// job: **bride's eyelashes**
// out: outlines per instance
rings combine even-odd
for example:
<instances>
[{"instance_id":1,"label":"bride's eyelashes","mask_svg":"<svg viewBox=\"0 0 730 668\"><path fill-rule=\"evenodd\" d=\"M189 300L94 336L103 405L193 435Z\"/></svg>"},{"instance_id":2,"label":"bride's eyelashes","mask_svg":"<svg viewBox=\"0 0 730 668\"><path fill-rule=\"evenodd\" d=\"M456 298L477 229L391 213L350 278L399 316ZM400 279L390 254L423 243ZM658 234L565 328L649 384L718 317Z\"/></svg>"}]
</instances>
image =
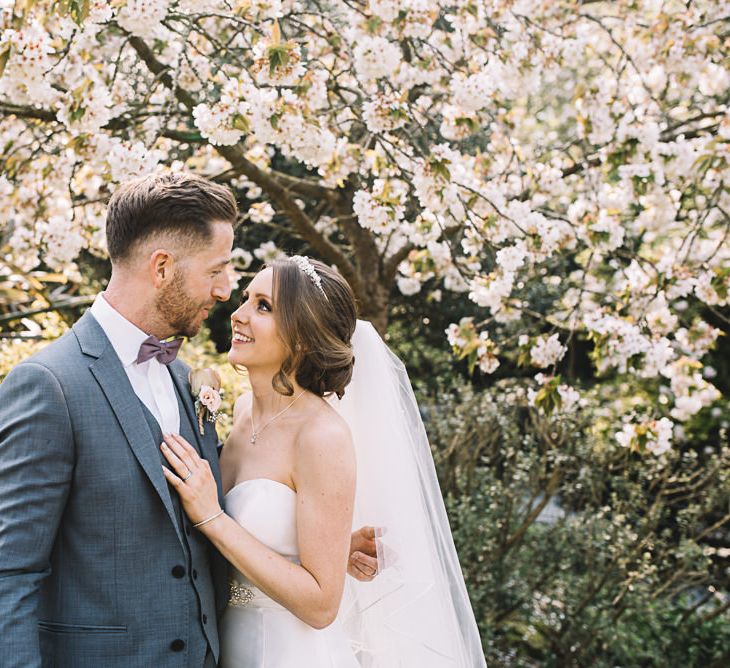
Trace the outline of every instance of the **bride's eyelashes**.
<instances>
[{"instance_id":1,"label":"bride's eyelashes","mask_svg":"<svg viewBox=\"0 0 730 668\"><path fill-rule=\"evenodd\" d=\"M261 310L265 312L271 312L272 308L270 304L267 300L263 298L259 298L256 305L257 310ZM249 298L248 292L243 292L241 296L240 306L247 302Z\"/></svg>"}]
</instances>

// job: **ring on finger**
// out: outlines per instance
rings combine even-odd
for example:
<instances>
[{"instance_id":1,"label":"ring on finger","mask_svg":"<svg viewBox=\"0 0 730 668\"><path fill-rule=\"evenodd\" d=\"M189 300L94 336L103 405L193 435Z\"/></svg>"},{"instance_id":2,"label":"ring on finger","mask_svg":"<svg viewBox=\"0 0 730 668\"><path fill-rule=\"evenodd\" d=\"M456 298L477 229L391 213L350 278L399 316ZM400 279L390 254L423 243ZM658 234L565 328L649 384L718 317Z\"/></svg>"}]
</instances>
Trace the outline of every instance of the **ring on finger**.
<instances>
[{"instance_id":1,"label":"ring on finger","mask_svg":"<svg viewBox=\"0 0 730 668\"><path fill-rule=\"evenodd\" d=\"M182 478L183 483L184 482L188 480L193 474L193 473L189 468L186 476Z\"/></svg>"}]
</instances>

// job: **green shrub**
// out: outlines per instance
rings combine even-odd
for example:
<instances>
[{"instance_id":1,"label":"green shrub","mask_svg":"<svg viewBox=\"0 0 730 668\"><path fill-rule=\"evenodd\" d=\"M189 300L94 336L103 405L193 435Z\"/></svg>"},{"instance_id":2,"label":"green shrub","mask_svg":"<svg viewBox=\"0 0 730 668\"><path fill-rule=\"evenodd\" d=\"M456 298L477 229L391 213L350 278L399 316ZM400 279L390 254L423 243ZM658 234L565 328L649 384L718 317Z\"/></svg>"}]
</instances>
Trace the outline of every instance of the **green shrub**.
<instances>
[{"instance_id":1,"label":"green shrub","mask_svg":"<svg viewBox=\"0 0 730 668\"><path fill-rule=\"evenodd\" d=\"M595 428L598 409L591 406L591 395L578 413L545 418L528 405L519 384L506 381L491 389L476 393L468 386L423 402L427 409L429 433L460 559L482 635L486 655L491 668L503 666L680 667L726 665L729 643L727 551L716 545L728 520L730 451L726 441L701 456L689 445L676 448L664 458L635 455L604 439ZM546 511L553 511L549 522L544 521Z\"/></svg>"}]
</instances>

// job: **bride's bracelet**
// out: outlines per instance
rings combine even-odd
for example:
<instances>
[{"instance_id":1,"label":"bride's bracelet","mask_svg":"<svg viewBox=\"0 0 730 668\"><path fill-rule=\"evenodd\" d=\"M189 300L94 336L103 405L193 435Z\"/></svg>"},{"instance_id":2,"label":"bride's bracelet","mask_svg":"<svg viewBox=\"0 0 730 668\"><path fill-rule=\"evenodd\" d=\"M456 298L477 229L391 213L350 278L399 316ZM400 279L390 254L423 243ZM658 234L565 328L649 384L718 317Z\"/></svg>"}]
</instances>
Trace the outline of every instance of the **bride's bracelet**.
<instances>
[{"instance_id":1,"label":"bride's bracelet","mask_svg":"<svg viewBox=\"0 0 730 668\"><path fill-rule=\"evenodd\" d=\"M192 528L197 528L215 519L220 516L225 512L222 508L220 511L208 518L192 525L194 527Z\"/></svg>"}]
</instances>

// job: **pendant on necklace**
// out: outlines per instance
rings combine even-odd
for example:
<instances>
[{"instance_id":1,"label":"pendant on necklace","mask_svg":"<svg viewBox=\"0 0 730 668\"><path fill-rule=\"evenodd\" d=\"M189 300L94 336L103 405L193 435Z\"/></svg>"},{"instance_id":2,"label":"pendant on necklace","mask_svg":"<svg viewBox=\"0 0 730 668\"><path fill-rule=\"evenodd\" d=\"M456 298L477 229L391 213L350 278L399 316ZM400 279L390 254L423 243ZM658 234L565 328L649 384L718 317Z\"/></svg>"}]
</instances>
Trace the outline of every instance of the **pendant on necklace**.
<instances>
[{"instance_id":1,"label":"pendant on necklace","mask_svg":"<svg viewBox=\"0 0 730 668\"><path fill-rule=\"evenodd\" d=\"M285 408L280 411L260 427L258 431L255 431L253 417L253 409L251 410L250 417L251 429L252 433L250 439L250 444L255 445L258 437L265 429L293 406L300 397L304 394L305 390L301 390L294 399Z\"/></svg>"}]
</instances>

